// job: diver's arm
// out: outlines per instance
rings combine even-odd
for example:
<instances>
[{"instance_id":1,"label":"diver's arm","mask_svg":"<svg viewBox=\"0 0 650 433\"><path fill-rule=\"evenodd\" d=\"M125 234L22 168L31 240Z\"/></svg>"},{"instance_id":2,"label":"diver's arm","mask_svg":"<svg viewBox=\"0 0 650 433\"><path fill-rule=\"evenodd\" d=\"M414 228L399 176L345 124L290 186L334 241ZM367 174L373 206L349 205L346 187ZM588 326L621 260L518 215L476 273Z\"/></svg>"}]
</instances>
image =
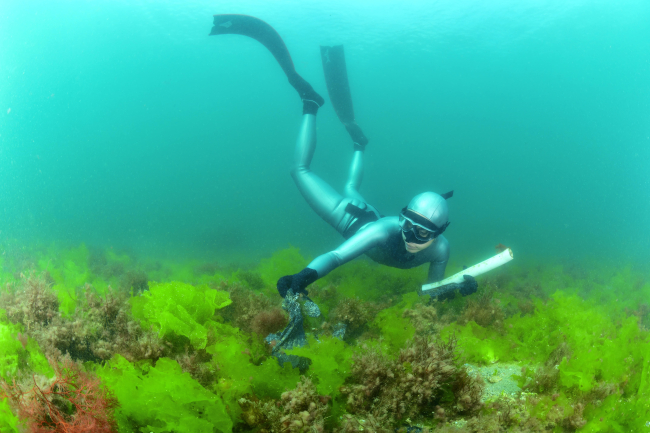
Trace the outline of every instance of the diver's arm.
<instances>
[{"instance_id":1,"label":"diver's arm","mask_svg":"<svg viewBox=\"0 0 650 433\"><path fill-rule=\"evenodd\" d=\"M278 282L277 288L280 294L283 298L290 288L294 293L301 293L306 294L305 288L310 284L326 275L337 267L353 259L386 241L389 235L388 229L391 223L388 219L381 219L360 230L334 250L319 256L315 259L304 269L300 273L283 277Z\"/></svg>"},{"instance_id":2,"label":"diver's arm","mask_svg":"<svg viewBox=\"0 0 650 433\"><path fill-rule=\"evenodd\" d=\"M430 254L430 264L428 272L427 283L428 284L440 281L444 278L445 271L450 255L450 246L448 241L444 236L440 236L425 252Z\"/></svg>"},{"instance_id":3,"label":"diver's arm","mask_svg":"<svg viewBox=\"0 0 650 433\"><path fill-rule=\"evenodd\" d=\"M456 289L464 296L471 295L477 291L478 285L475 279L469 275L464 275L464 280L460 283L454 283L448 284L438 287L434 294L429 294L440 300L454 298ZM438 260L432 260L430 264L427 283L432 283L440 281L444 278L444 273L449 257L449 243L445 241L439 245L438 254Z\"/></svg>"},{"instance_id":4,"label":"diver's arm","mask_svg":"<svg viewBox=\"0 0 650 433\"><path fill-rule=\"evenodd\" d=\"M361 230L344 242L336 249L318 257L311 262L307 267L317 271L319 278L321 278L337 267L342 265L384 242L388 236L387 226L390 222L380 219Z\"/></svg>"},{"instance_id":5,"label":"diver's arm","mask_svg":"<svg viewBox=\"0 0 650 433\"><path fill-rule=\"evenodd\" d=\"M437 262L430 262L429 270L428 271L427 284L428 284L440 281L444 278L444 275L447 263L447 260Z\"/></svg>"}]
</instances>

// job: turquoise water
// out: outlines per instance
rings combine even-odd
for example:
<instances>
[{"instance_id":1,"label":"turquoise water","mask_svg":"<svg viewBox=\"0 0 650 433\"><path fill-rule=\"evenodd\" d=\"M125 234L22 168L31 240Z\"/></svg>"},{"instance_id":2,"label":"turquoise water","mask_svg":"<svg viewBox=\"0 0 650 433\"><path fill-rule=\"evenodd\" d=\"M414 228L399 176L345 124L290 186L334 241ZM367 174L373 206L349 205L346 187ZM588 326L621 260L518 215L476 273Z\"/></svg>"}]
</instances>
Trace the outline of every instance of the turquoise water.
<instances>
[{"instance_id":1,"label":"turquoise water","mask_svg":"<svg viewBox=\"0 0 650 433\"><path fill-rule=\"evenodd\" d=\"M47 1L3 0L0 4L0 244L85 243L150 253L254 260L292 244L312 256L336 246L341 238L306 206L288 175L302 105L271 55L258 43L242 36L208 36L214 13L243 13L260 17L275 27L291 51L297 70L323 95L327 94L317 46L343 43L358 121L370 139L362 194L386 215L395 214L418 192L455 190L448 232L455 259L473 262L490 254L498 242L512 247L518 257L595 259L607 264L644 263L650 258L650 3L644 0L605 1L445 1L431 2L255 1ZM319 145L312 168L336 187L343 186L352 145L329 103L319 111Z\"/></svg>"}]
</instances>

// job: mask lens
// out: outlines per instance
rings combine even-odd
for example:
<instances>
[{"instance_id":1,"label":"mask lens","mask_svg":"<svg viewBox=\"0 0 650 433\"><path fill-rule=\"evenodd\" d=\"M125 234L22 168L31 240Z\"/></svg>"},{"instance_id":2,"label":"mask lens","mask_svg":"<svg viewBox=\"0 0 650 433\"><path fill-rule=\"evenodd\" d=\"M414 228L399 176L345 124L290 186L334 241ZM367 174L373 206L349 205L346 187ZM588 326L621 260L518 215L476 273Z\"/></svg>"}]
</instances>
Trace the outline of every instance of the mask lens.
<instances>
[{"instance_id":1,"label":"mask lens","mask_svg":"<svg viewBox=\"0 0 650 433\"><path fill-rule=\"evenodd\" d=\"M403 231L408 231L412 229L413 227L413 225L411 221L406 218L402 215L400 217L400 227L401 227Z\"/></svg>"},{"instance_id":2,"label":"mask lens","mask_svg":"<svg viewBox=\"0 0 650 433\"><path fill-rule=\"evenodd\" d=\"M427 242L434 238L434 233L415 223L401 213L399 223L401 228L403 232L412 232L416 239L423 242Z\"/></svg>"}]
</instances>

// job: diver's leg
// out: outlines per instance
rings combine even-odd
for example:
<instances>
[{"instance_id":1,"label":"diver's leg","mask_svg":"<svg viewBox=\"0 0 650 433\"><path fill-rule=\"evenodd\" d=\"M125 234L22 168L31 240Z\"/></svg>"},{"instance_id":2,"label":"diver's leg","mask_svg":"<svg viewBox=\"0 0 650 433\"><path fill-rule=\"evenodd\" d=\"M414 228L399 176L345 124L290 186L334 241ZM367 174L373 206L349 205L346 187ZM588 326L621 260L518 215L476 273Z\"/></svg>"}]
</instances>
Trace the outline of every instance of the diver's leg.
<instances>
[{"instance_id":1,"label":"diver's leg","mask_svg":"<svg viewBox=\"0 0 650 433\"><path fill-rule=\"evenodd\" d=\"M365 199L360 195L359 191L363 176L363 150L356 149L353 154L352 162L351 163L347 182L344 189L345 196L351 198L365 202Z\"/></svg>"},{"instance_id":2,"label":"diver's leg","mask_svg":"<svg viewBox=\"0 0 650 433\"><path fill-rule=\"evenodd\" d=\"M311 170L310 166L316 145L316 115L308 113L309 109L305 107L303 118L298 137L295 150L294 164L291 170L291 174L300 192L313 210L322 218L340 232L345 227L340 227L343 219L346 215L345 206L350 201L347 200Z\"/></svg>"}]
</instances>

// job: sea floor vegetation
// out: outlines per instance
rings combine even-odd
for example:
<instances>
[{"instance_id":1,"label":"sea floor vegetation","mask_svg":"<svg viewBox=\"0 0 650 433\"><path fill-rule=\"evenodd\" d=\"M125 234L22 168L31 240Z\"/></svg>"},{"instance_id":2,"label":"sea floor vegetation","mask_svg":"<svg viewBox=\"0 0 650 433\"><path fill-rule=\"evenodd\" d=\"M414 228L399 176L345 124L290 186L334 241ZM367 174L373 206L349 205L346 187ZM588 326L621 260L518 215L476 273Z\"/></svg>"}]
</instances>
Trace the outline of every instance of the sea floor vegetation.
<instances>
[{"instance_id":1,"label":"sea floor vegetation","mask_svg":"<svg viewBox=\"0 0 650 433\"><path fill-rule=\"evenodd\" d=\"M72 248L5 248L0 258L0 433L165 432L173 433L398 432L491 433L510 432L650 432L650 274L630 266L612 270L564 263L512 264L481 279L477 294L438 301L416 293L427 269L404 271L379 266L357 259L307 288L323 314L316 319L303 314L307 345L286 351L288 356L303 360L296 369L288 362L282 365L272 355L274 342L264 338L285 328L290 319L274 286L279 277L300 271L308 262L295 247L281 251L253 266L238 267L197 261L157 261L83 245Z\"/></svg>"}]
</instances>

